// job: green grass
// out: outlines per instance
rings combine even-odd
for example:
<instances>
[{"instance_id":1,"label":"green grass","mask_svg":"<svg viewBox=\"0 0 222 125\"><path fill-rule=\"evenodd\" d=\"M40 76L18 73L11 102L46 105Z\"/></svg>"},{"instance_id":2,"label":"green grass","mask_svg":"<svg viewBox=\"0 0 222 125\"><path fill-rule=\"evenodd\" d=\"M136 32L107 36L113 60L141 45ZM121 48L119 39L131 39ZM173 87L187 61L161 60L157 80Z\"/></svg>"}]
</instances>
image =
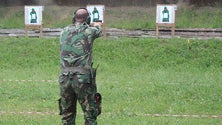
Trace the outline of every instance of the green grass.
<instances>
[{"instance_id":1,"label":"green grass","mask_svg":"<svg viewBox=\"0 0 222 125\"><path fill-rule=\"evenodd\" d=\"M131 29L155 29L156 23L155 25L156 19L156 7L146 7L148 8L142 7L106 7L105 16L105 26L110 28ZM199 7L179 6L178 4L178 9L176 12L176 28L221 28L222 26L221 20L222 16L222 7ZM61 28L66 26L71 23L74 10L78 7L56 6L45 6L43 13L43 21L44 27L49 28ZM4 7L0 6L0 28L24 28L24 6L10 7Z\"/></svg>"},{"instance_id":2,"label":"green grass","mask_svg":"<svg viewBox=\"0 0 222 125\"><path fill-rule=\"evenodd\" d=\"M181 115L185 114L200 115L222 115L222 87L221 83L222 79L222 41L217 39L203 40L172 39L122 38L109 38L105 39L101 38L95 41L94 48L94 64L99 66L97 79L98 89L103 97L103 114L98 117L98 123L102 125L145 125L149 124L156 125L207 125L211 124L218 125L222 124L222 119L212 118L197 118L189 117L185 118L177 117L156 117L144 116L144 114L176 114ZM57 100L59 97L59 86L57 82L59 71L59 38L40 39L34 38L8 38L2 37L0 40L0 66L1 70L0 75L0 106L0 111L13 112L27 112L31 111L42 112L53 112L54 114L43 115L37 114L28 115L22 114L7 114L1 115L0 124L3 125L60 125L60 116L56 114L58 111ZM78 107L77 124L83 124L83 116L79 106ZM38 80L30 82L16 82L16 80ZM54 83L39 82L42 80L54 80ZM3 79L8 80L14 80L11 82L3 81Z\"/></svg>"},{"instance_id":3,"label":"green grass","mask_svg":"<svg viewBox=\"0 0 222 125\"><path fill-rule=\"evenodd\" d=\"M221 28L222 25L219 20L222 18L221 13L222 15L222 9L218 7L218 8L209 7L195 8L187 8L183 7L176 11L176 26L182 28L202 28L200 27L207 28Z\"/></svg>"}]
</instances>

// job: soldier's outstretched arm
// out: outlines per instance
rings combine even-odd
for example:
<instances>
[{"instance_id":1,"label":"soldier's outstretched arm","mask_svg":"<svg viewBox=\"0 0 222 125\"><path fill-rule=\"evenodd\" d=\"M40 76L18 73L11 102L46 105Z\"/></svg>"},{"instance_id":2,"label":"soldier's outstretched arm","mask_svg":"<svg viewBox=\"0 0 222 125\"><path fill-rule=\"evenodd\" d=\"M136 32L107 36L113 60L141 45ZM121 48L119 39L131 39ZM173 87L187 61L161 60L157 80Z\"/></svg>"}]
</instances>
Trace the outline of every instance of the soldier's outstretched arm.
<instances>
[{"instance_id":1,"label":"soldier's outstretched arm","mask_svg":"<svg viewBox=\"0 0 222 125\"><path fill-rule=\"evenodd\" d=\"M90 26L93 27L94 31L95 29L95 37L93 38L97 38L102 36L102 27L103 23L101 22L93 22L95 23L91 23Z\"/></svg>"}]
</instances>

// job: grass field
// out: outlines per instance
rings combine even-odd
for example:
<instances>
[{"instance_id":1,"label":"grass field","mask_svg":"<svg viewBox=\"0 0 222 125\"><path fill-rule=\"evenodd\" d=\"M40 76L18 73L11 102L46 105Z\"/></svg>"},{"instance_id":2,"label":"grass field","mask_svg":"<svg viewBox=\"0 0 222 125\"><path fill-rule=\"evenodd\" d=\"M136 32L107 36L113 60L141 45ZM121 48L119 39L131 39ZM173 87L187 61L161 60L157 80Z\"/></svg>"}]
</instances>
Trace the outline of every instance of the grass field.
<instances>
[{"instance_id":1,"label":"grass field","mask_svg":"<svg viewBox=\"0 0 222 125\"><path fill-rule=\"evenodd\" d=\"M109 38L105 39L101 38L95 41L94 48L94 64L99 66L97 79L98 89L103 97L103 114L97 118L100 125L145 125L149 124L154 125L222 125L222 93L221 95L222 87L222 41L215 39L206 40L184 39L157 39L153 38L149 39L145 38ZM59 86L57 81L59 72L59 45L58 38L39 39L35 38L8 38L2 37L0 40L0 66L1 70L0 75L0 110L1 114L0 125L59 125L61 122L58 113L57 99L59 98ZM175 117L171 116L167 117L162 116L158 117L152 117L148 114L189 115L217 115L221 118L191 117ZM83 117L82 112L78 106L77 124L83 124ZM50 114L25 114L28 112L50 112ZM52 80L52 82L42 82L42 80Z\"/></svg>"}]
</instances>

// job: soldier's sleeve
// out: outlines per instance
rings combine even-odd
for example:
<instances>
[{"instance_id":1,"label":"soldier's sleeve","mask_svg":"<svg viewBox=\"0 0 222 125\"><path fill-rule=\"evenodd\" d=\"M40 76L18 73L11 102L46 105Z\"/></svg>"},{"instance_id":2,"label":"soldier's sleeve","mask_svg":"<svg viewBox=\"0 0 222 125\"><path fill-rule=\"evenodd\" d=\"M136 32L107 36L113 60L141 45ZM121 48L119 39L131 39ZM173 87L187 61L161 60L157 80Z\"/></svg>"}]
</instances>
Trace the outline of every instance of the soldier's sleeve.
<instances>
[{"instance_id":1,"label":"soldier's sleeve","mask_svg":"<svg viewBox=\"0 0 222 125\"><path fill-rule=\"evenodd\" d=\"M100 26L95 26L94 28L93 26L94 34L93 32L94 36L93 34L94 38L94 39L102 36L102 27Z\"/></svg>"},{"instance_id":2,"label":"soldier's sleeve","mask_svg":"<svg viewBox=\"0 0 222 125\"><path fill-rule=\"evenodd\" d=\"M68 36L68 27L67 27L65 28L61 31L60 38L60 44L62 44L62 41L63 43Z\"/></svg>"}]
</instances>

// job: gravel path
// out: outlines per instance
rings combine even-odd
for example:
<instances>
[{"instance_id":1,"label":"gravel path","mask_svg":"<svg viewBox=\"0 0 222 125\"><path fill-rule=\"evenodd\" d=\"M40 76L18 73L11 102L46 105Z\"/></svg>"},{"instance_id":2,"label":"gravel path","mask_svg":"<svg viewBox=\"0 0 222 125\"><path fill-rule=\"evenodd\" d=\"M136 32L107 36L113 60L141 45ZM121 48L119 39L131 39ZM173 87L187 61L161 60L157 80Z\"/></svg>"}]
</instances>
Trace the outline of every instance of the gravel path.
<instances>
[{"instance_id":1,"label":"gravel path","mask_svg":"<svg viewBox=\"0 0 222 125\"><path fill-rule=\"evenodd\" d=\"M175 29L175 33L174 37L179 38L187 38L204 39L208 39L213 38L222 39L222 29ZM136 38L143 37L145 38L156 37L156 32L154 29L150 29L140 30L142 29L134 30L117 29L113 28L106 28L105 30L107 38L108 37L116 37L114 38L123 37L129 37ZM5 37L20 37L25 36L25 34L24 29L0 29L0 36ZM53 37L59 37L60 33L63 30L60 28L52 29L48 28L44 28L43 31L43 36L44 38ZM161 29L160 31L159 38L172 38L170 29ZM29 30L28 32L28 36L31 37L39 37L39 30Z\"/></svg>"}]
</instances>

